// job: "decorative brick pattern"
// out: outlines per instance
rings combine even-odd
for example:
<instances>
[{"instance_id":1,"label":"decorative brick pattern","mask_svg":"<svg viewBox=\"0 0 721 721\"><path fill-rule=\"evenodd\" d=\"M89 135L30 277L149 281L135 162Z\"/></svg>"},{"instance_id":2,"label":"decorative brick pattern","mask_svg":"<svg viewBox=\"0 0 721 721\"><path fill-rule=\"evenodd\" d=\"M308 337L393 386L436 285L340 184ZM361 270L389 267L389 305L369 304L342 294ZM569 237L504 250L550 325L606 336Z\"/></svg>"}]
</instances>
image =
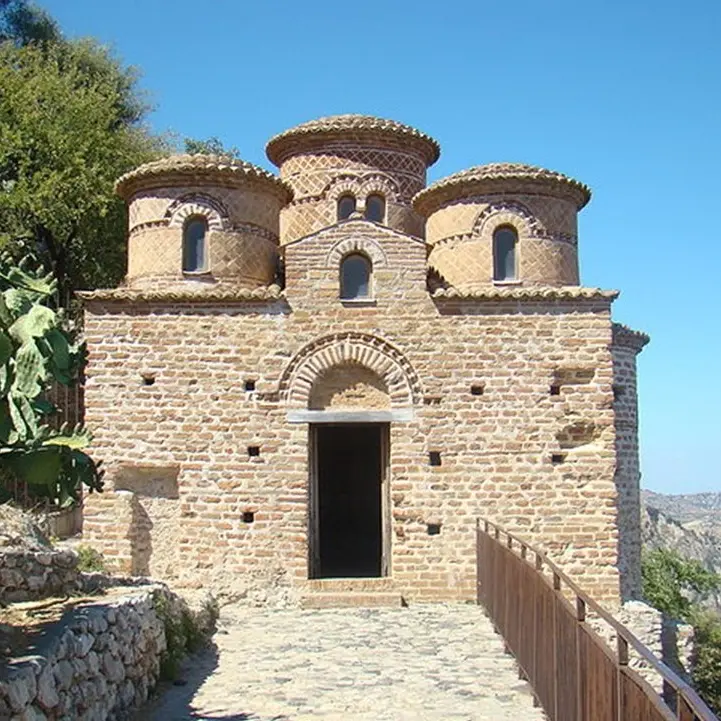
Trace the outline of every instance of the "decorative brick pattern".
<instances>
[{"instance_id":1,"label":"decorative brick pattern","mask_svg":"<svg viewBox=\"0 0 721 721\"><path fill-rule=\"evenodd\" d=\"M279 384L278 395L292 407L308 408L311 391L322 376L335 367L350 364L357 364L380 378L389 397L391 407L411 407L420 397L422 392L419 378L404 355L388 343L373 335L356 333L342 333L319 339L300 350L285 370Z\"/></svg>"},{"instance_id":2,"label":"decorative brick pattern","mask_svg":"<svg viewBox=\"0 0 721 721\"><path fill-rule=\"evenodd\" d=\"M350 253L357 252L365 253L372 262L374 269L383 268L387 266L387 260L382 246L377 242L370 238L362 236L354 236L337 241L331 248L326 259L326 267L337 269L340 265L343 258Z\"/></svg>"}]
</instances>

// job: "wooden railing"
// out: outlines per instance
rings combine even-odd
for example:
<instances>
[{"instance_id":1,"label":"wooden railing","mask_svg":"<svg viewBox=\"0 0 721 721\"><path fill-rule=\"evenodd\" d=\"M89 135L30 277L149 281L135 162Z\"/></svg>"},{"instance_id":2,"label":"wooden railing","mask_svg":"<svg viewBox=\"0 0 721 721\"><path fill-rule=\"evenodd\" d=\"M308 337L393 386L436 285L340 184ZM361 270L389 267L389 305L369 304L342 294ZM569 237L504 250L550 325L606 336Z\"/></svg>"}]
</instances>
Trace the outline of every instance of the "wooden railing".
<instances>
[{"instance_id":1,"label":"wooden railing","mask_svg":"<svg viewBox=\"0 0 721 721\"><path fill-rule=\"evenodd\" d=\"M516 659L521 674L531 685L536 697L551 721L719 721L692 688L667 667L627 629L569 580L543 553L494 524L484 519L477 526L477 563L478 603L484 606L498 632L503 636L506 646ZM663 697L629 665L629 648L659 676L664 689ZM615 653L585 621L588 610L608 624L617 640Z\"/></svg>"}]
</instances>

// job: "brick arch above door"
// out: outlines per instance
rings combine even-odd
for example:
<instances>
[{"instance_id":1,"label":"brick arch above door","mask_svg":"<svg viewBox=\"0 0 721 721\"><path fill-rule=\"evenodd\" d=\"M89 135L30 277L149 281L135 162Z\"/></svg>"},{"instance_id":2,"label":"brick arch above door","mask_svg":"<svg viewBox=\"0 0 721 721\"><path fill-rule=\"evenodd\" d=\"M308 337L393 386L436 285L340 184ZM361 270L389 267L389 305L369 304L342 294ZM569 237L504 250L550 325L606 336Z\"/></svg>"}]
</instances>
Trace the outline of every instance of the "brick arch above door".
<instances>
[{"instance_id":1,"label":"brick arch above door","mask_svg":"<svg viewBox=\"0 0 721 721\"><path fill-rule=\"evenodd\" d=\"M361 365L374 373L385 383L392 409L410 408L419 403L422 397L422 388L420 379L405 355L385 340L374 335L355 332L344 332L321 337L308 344L297 353L287 366L280 380L279 389L280 397L289 409L308 409L311 401L311 392L317 381L332 368L346 364Z\"/></svg>"}]
</instances>

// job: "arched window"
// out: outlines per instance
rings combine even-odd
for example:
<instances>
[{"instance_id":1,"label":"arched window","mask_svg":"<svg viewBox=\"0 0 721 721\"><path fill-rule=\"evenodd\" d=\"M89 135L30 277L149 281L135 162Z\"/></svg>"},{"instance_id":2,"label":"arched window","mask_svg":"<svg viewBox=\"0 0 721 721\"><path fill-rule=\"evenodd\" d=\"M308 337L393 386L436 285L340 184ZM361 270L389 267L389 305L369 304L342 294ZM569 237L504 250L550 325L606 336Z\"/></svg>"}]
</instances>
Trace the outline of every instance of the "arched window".
<instances>
[{"instance_id":1,"label":"arched window","mask_svg":"<svg viewBox=\"0 0 721 721\"><path fill-rule=\"evenodd\" d=\"M516 230L510 226L501 226L494 231L493 238L493 279L497 281L516 280L516 256L517 234Z\"/></svg>"},{"instance_id":2,"label":"arched window","mask_svg":"<svg viewBox=\"0 0 721 721\"><path fill-rule=\"evenodd\" d=\"M356 209L356 200L354 196L349 194L339 197L337 204L337 220L343 220L348 219L352 213L354 213Z\"/></svg>"},{"instance_id":3,"label":"arched window","mask_svg":"<svg viewBox=\"0 0 721 721\"><path fill-rule=\"evenodd\" d=\"M196 216L189 218L185 224L183 231L183 249L182 266L183 272L199 272L207 270L207 251L206 236L208 227L206 218Z\"/></svg>"},{"instance_id":4,"label":"arched window","mask_svg":"<svg viewBox=\"0 0 721 721\"><path fill-rule=\"evenodd\" d=\"M354 299L369 298L371 293L371 281L372 265L370 260L366 256L359 253L353 253L346 256L341 263L340 272L340 280L341 284L340 295L341 299Z\"/></svg>"},{"instance_id":5,"label":"arched window","mask_svg":"<svg viewBox=\"0 0 721 721\"><path fill-rule=\"evenodd\" d=\"M379 194L372 194L367 197L365 207L365 218L368 220L379 223L383 223L385 219L385 198Z\"/></svg>"}]
</instances>

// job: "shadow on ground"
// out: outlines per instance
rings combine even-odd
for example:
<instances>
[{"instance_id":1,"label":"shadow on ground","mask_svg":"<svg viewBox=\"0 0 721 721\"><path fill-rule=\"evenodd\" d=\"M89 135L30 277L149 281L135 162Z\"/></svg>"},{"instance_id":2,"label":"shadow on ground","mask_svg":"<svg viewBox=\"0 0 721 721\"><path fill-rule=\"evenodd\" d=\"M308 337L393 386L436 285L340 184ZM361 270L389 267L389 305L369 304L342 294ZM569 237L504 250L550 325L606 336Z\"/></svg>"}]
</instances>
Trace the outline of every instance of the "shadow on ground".
<instances>
[{"instance_id":1,"label":"shadow on ground","mask_svg":"<svg viewBox=\"0 0 721 721\"><path fill-rule=\"evenodd\" d=\"M203 684L217 670L219 654L217 645L213 642L184 660L179 670L177 679L172 682L167 681L159 683L150 699L134 716L134 721L153 721L160 719L171 721L194 721L202 719L223 719L227 721L251 721L253 717L246 714L227 716L212 716L196 714L192 707L192 699Z\"/></svg>"}]
</instances>

